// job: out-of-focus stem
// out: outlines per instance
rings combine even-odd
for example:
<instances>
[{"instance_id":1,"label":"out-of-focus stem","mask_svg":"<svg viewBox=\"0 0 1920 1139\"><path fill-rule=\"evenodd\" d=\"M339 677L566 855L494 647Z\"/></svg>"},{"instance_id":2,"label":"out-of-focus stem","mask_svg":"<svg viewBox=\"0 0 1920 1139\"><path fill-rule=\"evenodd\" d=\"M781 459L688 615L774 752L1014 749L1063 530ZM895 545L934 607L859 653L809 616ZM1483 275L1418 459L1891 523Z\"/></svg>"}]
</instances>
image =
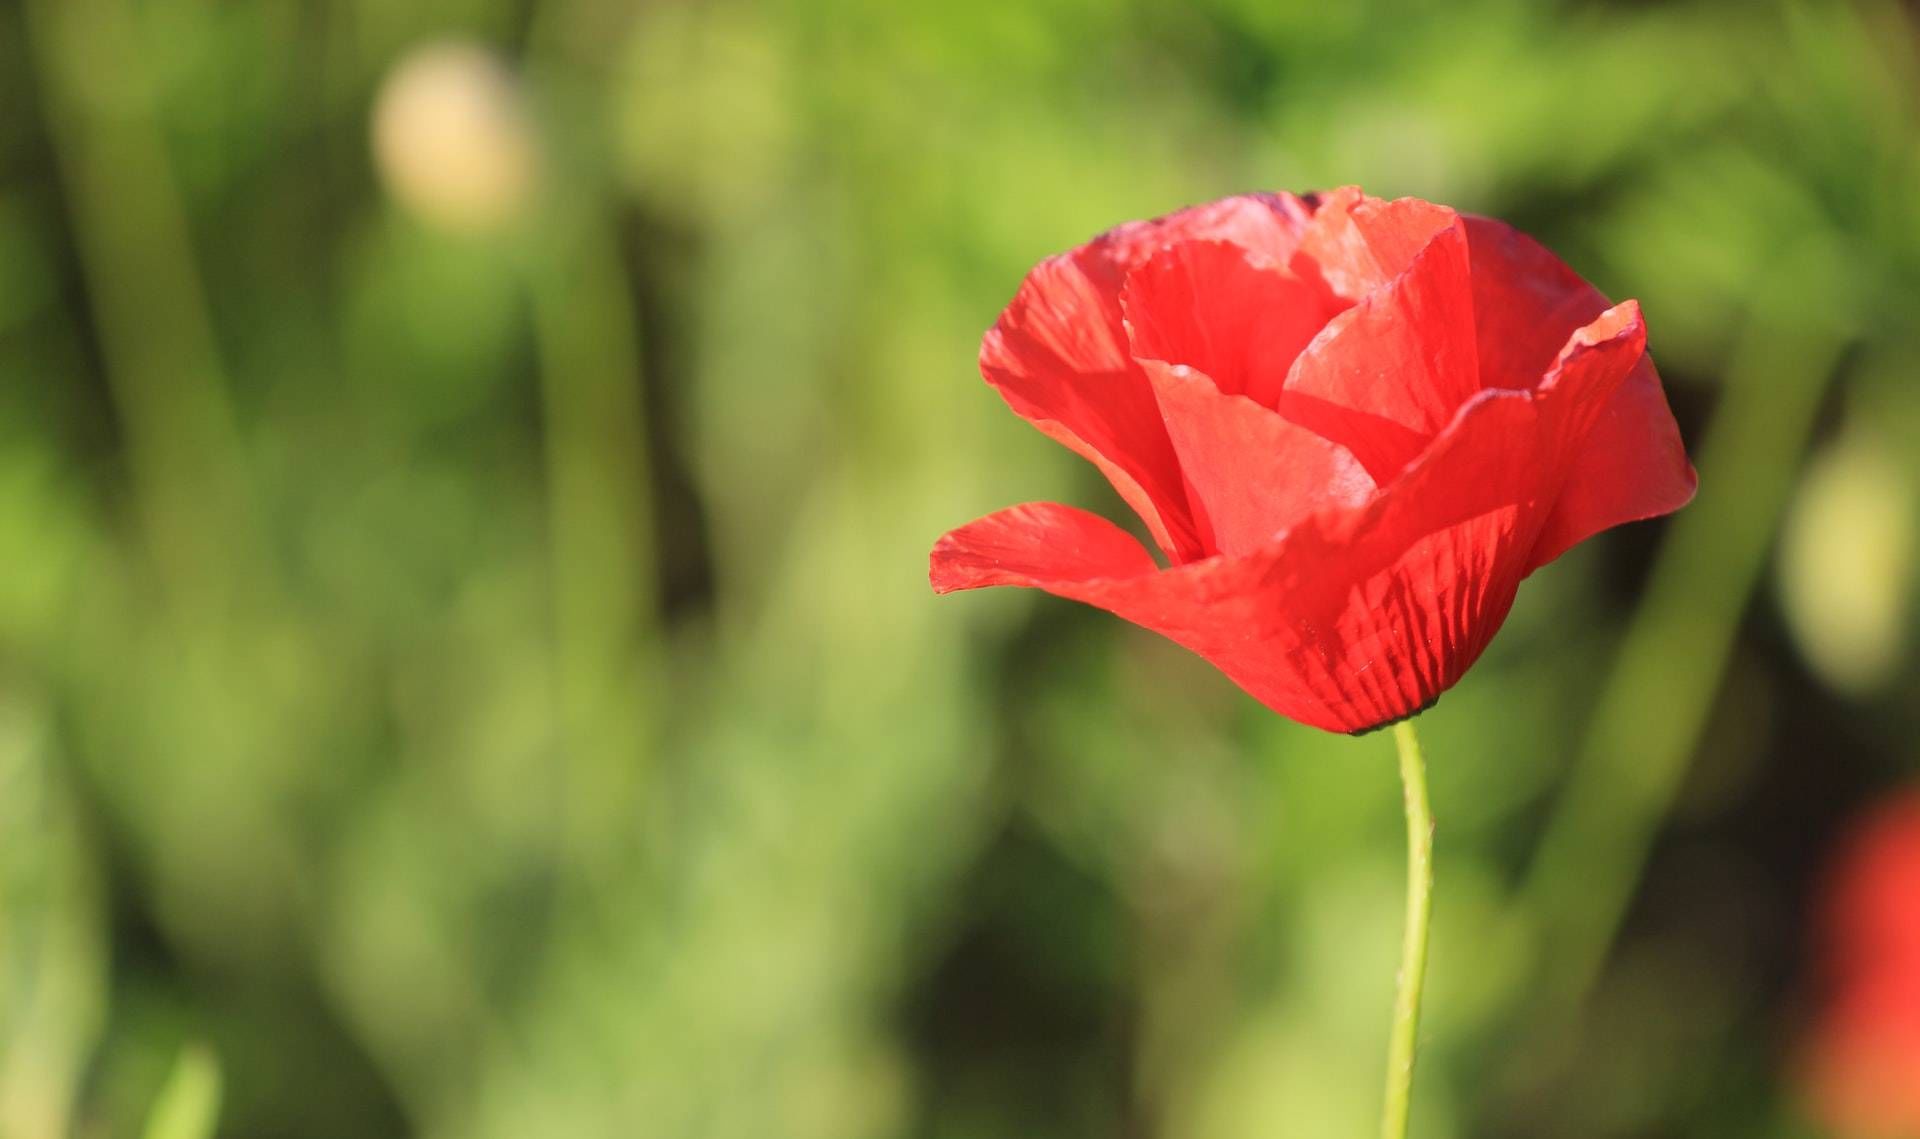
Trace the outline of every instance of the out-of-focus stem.
<instances>
[{"instance_id":1,"label":"out-of-focus stem","mask_svg":"<svg viewBox=\"0 0 1920 1139\"><path fill-rule=\"evenodd\" d=\"M1432 849L1434 826L1429 805L1425 761L1413 724L1409 719L1394 726L1403 792L1407 841L1407 894L1402 956L1397 977L1395 1008L1390 1036L1381 1131L1381 1139L1404 1139L1407 1131L1418 1042L1418 1032L1428 946L1433 876Z\"/></svg>"},{"instance_id":2,"label":"out-of-focus stem","mask_svg":"<svg viewBox=\"0 0 1920 1139\"><path fill-rule=\"evenodd\" d=\"M630 11L602 0L576 5L541 5L535 9L526 66L540 100L547 158L553 166L530 249L529 270L543 399L559 722L564 750L564 842L591 882L618 863L620 847L637 833L655 709L648 706L658 675L653 500L640 339L633 283L620 255L604 148L602 76Z\"/></svg>"},{"instance_id":3,"label":"out-of-focus stem","mask_svg":"<svg viewBox=\"0 0 1920 1139\"><path fill-rule=\"evenodd\" d=\"M1603 965L1662 823L1673 807L1730 657L1741 617L1761 575L1769 547L1844 338L1836 318L1760 297L1728 367L1724 397L1699 453L1700 491L1697 500L1676 517L1594 711L1580 751L1523 886L1523 902L1542 927L1543 1008L1549 1016L1566 1015L1584 999ZM1804 293L1806 275L1795 271L1792 278Z\"/></svg>"},{"instance_id":4,"label":"out-of-focus stem","mask_svg":"<svg viewBox=\"0 0 1920 1139\"><path fill-rule=\"evenodd\" d=\"M644 764L642 652L651 639L653 562L651 503L637 330L634 323L632 294L609 235L592 226L550 246L531 276L543 400L560 725L568 757L566 799L570 837L596 851L606 842L617 842Z\"/></svg>"},{"instance_id":5,"label":"out-of-focus stem","mask_svg":"<svg viewBox=\"0 0 1920 1139\"><path fill-rule=\"evenodd\" d=\"M44 102L47 125L65 187L111 391L121 422L142 523L173 599L223 605L232 587L247 579L257 548L244 504L243 466L210 318L194 260L186 218L156 116L144 53L125 0L30 0L24 17Z\"/></svg>"}]
</instances>

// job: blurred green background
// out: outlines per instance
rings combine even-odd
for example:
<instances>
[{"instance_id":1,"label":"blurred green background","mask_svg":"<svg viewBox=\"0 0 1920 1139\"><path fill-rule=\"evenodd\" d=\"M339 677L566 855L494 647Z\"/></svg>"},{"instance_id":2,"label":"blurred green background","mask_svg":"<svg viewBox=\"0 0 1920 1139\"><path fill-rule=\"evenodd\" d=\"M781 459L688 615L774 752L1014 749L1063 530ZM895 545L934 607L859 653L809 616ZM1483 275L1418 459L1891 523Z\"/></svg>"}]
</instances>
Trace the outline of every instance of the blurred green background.
<instances>
[{"instance_id":1,"label":"blurred green background","mask_svg":"<svg viewBox=\"0 0 1920 1139\"><path fill-rule=\"evenodd\" d=\"M1855 806L1914 773L1920 682L1910 649L1920 482L1920 25L1911 6L1807 0L1098 3L652 0L7 0L0 27L0 1137L642 1136L768 1139L1353 1136L1373 1128L1399 933L1402 845L1390 741L1328 737L1278 720L1177 648L1088 609L1015 591L934 599L925 554L942 530L1009 503L1049 498L1120 511L1093 470L1012 417L974 371L976 344L1030 263L1114 223L1241 190L1358 184L1507 218L1538 236L1613 297L1638 297L1703 486L1683 515L1603 536L1536 576L1487 658L1424 719L1440 825L1435 945L1414 1127L1420 1137L1815 1136L1792 1076L1811 1001L1806 923L1825 849Z\"/></svg>"}]
</instances>

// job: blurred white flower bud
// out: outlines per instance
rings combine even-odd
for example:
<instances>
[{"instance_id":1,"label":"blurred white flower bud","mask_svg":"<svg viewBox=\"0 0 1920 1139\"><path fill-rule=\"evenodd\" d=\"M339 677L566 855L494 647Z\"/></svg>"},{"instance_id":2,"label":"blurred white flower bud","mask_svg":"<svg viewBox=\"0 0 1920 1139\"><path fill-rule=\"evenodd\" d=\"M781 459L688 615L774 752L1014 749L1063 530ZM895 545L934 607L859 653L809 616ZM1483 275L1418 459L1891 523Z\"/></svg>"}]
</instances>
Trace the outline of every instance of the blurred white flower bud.
<instances>
[{"instance_id":1,"label":"blurred white flower bud","mask_svg":"<svg viewBox=\"0 0 1920 1139\"><path fill-rule=\"evenodd\" d=\"M1815 671L1836 688L1858 696L1881 686L1899 664L1906 639L1916 540L1916 495L1912 474L1896 453L1871 433L1849 432L1814 459L1803 476L1782 532L1780 588L1784 614L1804 655Z\"/></svg>"},{"instance_id":2,"label":"blurred white flower bud","mask_svg":"<svg viewBox=\"0 0 1920 1139\"><path fill-rule=\"evenodd\" d=\"M427 222L450 231L489 232L509 224L525 210L535 179L537 160L535 139L517 82L495 55L474 44L441 41L413 50L392 69L382 86L373 114L372 141L377 170L390 195Z\"/></svg>"}]
</instances>

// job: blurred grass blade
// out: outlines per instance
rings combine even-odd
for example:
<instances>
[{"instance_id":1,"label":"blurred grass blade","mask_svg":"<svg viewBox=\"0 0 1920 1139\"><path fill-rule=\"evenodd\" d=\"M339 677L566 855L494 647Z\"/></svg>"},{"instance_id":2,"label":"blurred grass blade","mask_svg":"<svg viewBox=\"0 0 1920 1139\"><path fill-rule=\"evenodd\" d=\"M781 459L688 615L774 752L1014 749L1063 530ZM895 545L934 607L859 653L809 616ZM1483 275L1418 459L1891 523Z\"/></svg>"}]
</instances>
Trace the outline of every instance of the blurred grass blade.
<instances>
[{"instance_id":1,"label":"blurred grass blade","mask_svg":"<svg viewBox=\"0 0 1920 1139\"><path fill-rule=\"evenodd\" d=\"M658 652L654 496L637 286L623 253L617 201L607 192L598 132L603 129L604 108L579 81L600 71L620 38L609 34L573 36L574 29L550 6L539 8L530 35L529 71L545 84L542 108L548 160L564 188L553 188L536 232L528 271L542 403L559 727L567 757L564 812L568 850L592 883L616 876L637 832L647 776Z\"/></svg>"},{"instance_id":2,"label":"blurred grass blade","mask_svg":"<svg viewBox=\"0 0 1920 1139\"><path fill-rule=\"evenodd\" d=\"M216 1055L205 1045L192 1042L183 1048L148 1117L142 1133L143 1139L211 1139L216 1130L222 1093L222 1071Z\"/></svg>"},{"instance_id":3,"label":"blurred grass blade","mask_svg":"<svg viewBox=\"0 0 1920 1139\"><path fill-rule=\"evenodd\" d=\"M135 14L122 0L37 0L24 6L27 38L45 104L48 130L64 182L111 391L121 420L146 531L172 594L218 605L240 582L257 581L258 559L244 504L245 474L208 305L195 259L185 207L157 114L155 84Z\"/></svg>"},{"instance_id":4,"label":"blurred grass blade","mask_svg":"<svg viewBox=\"0 0 1920 1139\"><path fill-rule=\"evenodd\" d=\"M532 285L543 398L560 727L568 756L568 835L591 869L609 861L627 836L645 772L645 656L654 649L652 521L643 409L639 389L640 361L632 293L609 232L592 225L580 232L550 235L551 258L535 271Z\"/></svg>"},{"instance_id":5,"label":"blurred grass blade","mask_svg":"<svg viewBox=\"0 0 1920 1139\"><path fill-rule=\"evenodd\" d=\"M1525 880L1523 901L1542 929L1548 1017L1572 1010L1590 991L1619 929L1659 828L1672 810L1712 709L1744 613L1755 591L1822 400L1845 342L1839 316L1803 304L1809 282L1836 279L1819 258L1802 257L1780 271L1788 282L1756 300L1746 334L1730 363L1725 395L1699 454L1700 492L1696 502L1677 516L1593 713L1582 746Z\"/></svg>"}]
</instances>

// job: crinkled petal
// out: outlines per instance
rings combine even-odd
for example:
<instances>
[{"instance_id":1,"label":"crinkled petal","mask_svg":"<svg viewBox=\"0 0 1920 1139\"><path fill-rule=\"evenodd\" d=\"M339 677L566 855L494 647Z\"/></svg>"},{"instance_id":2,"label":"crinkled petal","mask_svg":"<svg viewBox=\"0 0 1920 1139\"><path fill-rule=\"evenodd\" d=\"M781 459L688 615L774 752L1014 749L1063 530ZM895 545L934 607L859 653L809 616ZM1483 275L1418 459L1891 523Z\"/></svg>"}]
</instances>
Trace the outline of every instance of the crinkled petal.
<instances>
[{"instance_id":1,"label":"crinkled petal","mask_svg":"<svg viewBox=\"0 0 1920 1139\"><path fill-rule=\"evenodd\" d=\"M981 372L1004 396L1013 410L1056 440L1096 464L1140 517L1170 560L1187 561L1204 555L1187 503L1185 487L1150 388L1127 352L1119 295L1128 274L1168 244L1192 240L1230 241L1280 263L1292 256L1299 232L1312 214L1312 203L1289 195L1250 195L1197 206L1160 219L1121 226L1068 253L1044 261L1030 273L981 346Z\"/></svg>"},{"instance_id":2,"label":"crinkled petal","mask_svg":"<svg viewBox=\"0 0 1920 1139\"><path fill-rule=\"evenodd\" d=\"M1422 450L1480 388L1473 318L1472 282L1464 227L1454 219L1435 231L1399 272L1331 321L1294 361L1278 406L1286 418L1350 449L1379 483L1389 481ZM1349 244L1360 244L1362 252L1347 252L1351 259L1366 261L1367 273L1384 272L1391 262L1363 240L1369 229L1356 225ZM1411 225L1392 229L1393 241L1380 241L1396 257L1421 229ZM1354 281L1366 275L1349 265Z\"/></svg>"},{"instance_id":3,"label":"crinkled petal","mask_svg":"<svg viewBox=\"0 0 1920 1139\"><path fill-rule=\"evenodd\" d=\"M1140 517L1171 560L1184 561L1203 553L1187 507L1184 484L1150 387L1126 353L1115 296L1090 277L1072 254L1045 260L1030 273L994 328L984 337L979 361L983 376L998 389L1013 410L1049 436L1095 464Z\"/></svg>"},{"instance_id":4,"label":"crinkled petal","mask_svg":"<svg viewBox=\"0 0 1920 1139\"><path fill-rule=\"evenodd\" d=\"M1572 451L1563 484L1531 557L1527 572L1549 563L1570 548L1599 532L1625 523L1668 514L1692 499L1698 482L1644 345L1604 406L1595 409L1594 421L1577 442L1567 444Z\"/></svg>"},{"instance_id":5,"label":"crinkled petal","mask_svg":"<svg viewBox=\"0 0 1920 1139\"><path fill-rule=\"evenodd\" d=\"M1546 564L1571 547L1600 532L1625 523L1669 514L1690 502L1698 483L1650 357L1643 356L1615 393L1573 460L1561 495L1536 549L1531 569Z\"/></svg>"},{"instance_id":6,"label":"crinkled petal","mask_svg":"<svg viewBox=\"0 0 1920 1139\"><path fill-rule=\"evenodd\" d=\"M1487 391L1473 398L1400 480L1358 509L1321 512L1276 544L1256 580L1285 583L1273 596L1277 643L1292 642L1283 689L1313 691L1326 711L1321 723L1349 731L1373 727L1412 714L1434 701L1470 668L1504 620L1565 472L1569 445L1577 445L1644 350L1644 330L1636 307L1627 304L1576 333L1538 393Z\"/></svg>"},{"instance_id":7,"label":"crinkled petal","mask_svg":"<svg viewBox=\"0 0 1920 1139\"><path fill-rule=\"evenodd\" d=\"M1318 198L1239 198L1120 228L1036 269L983 347L983 369L1019 412L1105 469L1176 564L1166 571L1124 530L1091 514L1050 503L1016 507L953 531L933 551L933 584L941 591L999 584L1037 587L1105 609L1189 647L1277 712L1326 730L1361 731L1416 713L1459 679L1498 630L1525 575L1597 529L1679 507L1695 482L1650 362L1637 305L1613 307L1545 250L1503 226L1414 201L1381 203L1344 189ZM1300 348L1310 302L1335 315ZM1275 403L1271 377L1291 357Z\"/></svg>"},{"instance_id":8,"label":"crinkled petal","mask_svg":"<svg viewBox=\"0 0 1920 1139\"><path fill-rule=\"evenodd\" d=\"M1651 359L1644 356L1616 391L1573 460L1559 500L1545 527L1529 568L1538 568L1592 535L1621 524L1670 513L1690 502L1698 483ZM1486 386L1524 389L1536 386L1570 335L1609 307L1606 298L1549 251L1524 234L1496 220L1470 216L1465 219L1473 272L1476 331L1482 381Z\"/></svg>"},{"instance_id":9,"label":"crinkled petal","mask_svg":"<svg viewBox=\"0 0 1920 1139\"><path fill-rule=\"evenodd\" d=\"M1474 317L1480 370L1484 387L1532 389L1545 375L1570 335L1609 307L1607 299L1563 262L1532 239L1500 221L1463 214L1472 273Z\"/></svg>"},{"instance_id":10,"label":"crinkled petal","mask_svg":"<svg viewBox=\"0 0 1920 1139\"><path fill-rule=\"evenodd\" d=\"M1051 587L1055 584L1080 583L1109 579L1133 579L1156 573L1159 567L1136 539L1105 518L1058 503L1032 503L1001 510L948 533L935 545L930 558L930 581L938 593L1001 585Z\"/></svg>"},{"instance_id":11,"label":"crinkled petal","mask_svg":"<svg viewBox=\"0 0 1920 1139\"><path fill-rule=\"evenodd\" d=\"M1186 479L1203 541L1210 551L1235 555L1257 549L1309 513L1329 506L1360 504L1376 487L1360 463L1344 448L1290 422L1242 395L1226 394L1214 378L1186 366L1145 359L1141 363L1154 387Z\"/></svg>"},{"instance_id":12,"label":"crinkled petal","mask_svg":"<svg viewBox=\"0 0 1920 1139\"><path fill-rule=\"evenodd\" d=\"M1211 377L1223 393L1244 396L1268 408L1276 405L1294 359L1345 304L1318 284L1302 280L1278 265L1235 244L1213 241L1187 241L1166 247L1129 275L1122 297L1131 354L1136 360L1188 366Z\"/></svg>"},{"instance_id":13,"label":"crinkled petal","mask_svg":"<svg viewBox=\"0 0 1920 1139\"><path fill-rule=\"evenodd\" d=\"M1632 305L1608 313L1572 339L1538 391L1488 390L1471 399L1400 479L1358 507L1322 509L1271 543L1240 557L1221 556L1160 572L1129 573L1118 559L1099 573L1077 554L1068 564L1048 561L1055 538L1028 527L1021 556L993 555L1018 570L971 583L1030 585L1094 605L1167 636L1209 660L1254 697L1284 715L1328 731L1363 731L1412 714L1438 698L1478 657L1504 620L1567 469L1569 446L1579 443L1644 350L1644 329Z\"/></svg>"},{"instance_id":14,"label":"crinkled petal","mask_svg":"<svg viewBox=\"0 0 1920 1139\"><path fill-rule=\"evenodd\" d=\"M1303 228L1290 264L1299 275L1319 280L1338 295L1354 303L1387 286L1407 270L1417 256L1441 233L1458 225L1458 213L1446 207L1411 198L1386 201L1365 197L1357 187L1347 186L1322 196L1309 222Z\"/></svg>"},{"instance_id":15,"label":"crinkled petal","mask_svg":"<svg viewBox=\"0 0 1920 1139\"><path fill-rule=\"evenodd\" d=\"M1274 265L1288 265L1315 214L1320 198L1282 193L1244 194L1189 207L1155 219L1127 223L1105 233L1088 247L1121 272L1114 288L1120 287L1126 274L1169 245L1187 241L1216 241L1238 246Z\"/></svg>"}]
</instances>

